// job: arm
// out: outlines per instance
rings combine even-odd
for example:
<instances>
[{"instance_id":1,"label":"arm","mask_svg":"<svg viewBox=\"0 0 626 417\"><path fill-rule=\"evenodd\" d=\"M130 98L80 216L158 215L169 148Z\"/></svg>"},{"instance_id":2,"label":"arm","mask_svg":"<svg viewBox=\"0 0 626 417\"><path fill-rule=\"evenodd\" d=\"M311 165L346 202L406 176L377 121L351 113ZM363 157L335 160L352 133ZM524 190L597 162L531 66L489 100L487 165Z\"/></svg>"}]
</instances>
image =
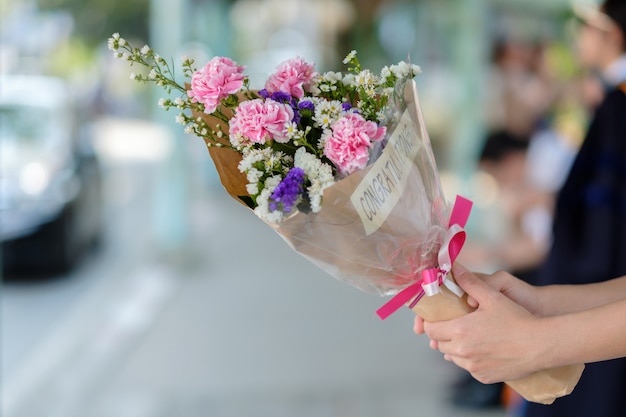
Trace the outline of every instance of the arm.
<instances>
[{"instance_id":1,"label":"arm","mask_svg":"<svg viewBox=\"0 0 626 417\"><path fill-rule=\"evenodd\" d=\"M537 296L542 309L538 313L546 316L562 314L585 310L621 300L626 298L626 276L607 281L595 283L579 285L553 285L542 287L537 287Z\"/></svg>"},{"instance_id":2,"label":"arm","mask_svg":"<svg viewBox=\"0 0 626 417\"><path fill-rule=\"evenodd\" d=\"M491 275L477 274L494 289L505 295L532 313L539 316L550 316L575 312L589 309L620 300L626 299L626 276L621 277L606 281L588 284L568 285L533 286L503 271L499 271Z\"/></svg>"},{"instance_id":3,"label":"arm","mask_svg":"<svg viewBox=\"0 0 626 417\"><path fill-rule=\"evenodd\" d=\"M586 310L546 318L547 331L552 333L554 350L546 356L544 367L551 367L576 363L587 363L613 359L626 356L626 298Z\"/></svg>"},{"instance_id":4,"label":"arm","mask_svg":"<svg viewBox=\"0 0 626 417\"><path fill-rule=\"evenodd\" d=\"M626 319L620 319L626 317L626 298L593 308L567 314L538 317L514 302L500 291L496 290L474 275L457 267L455 274L457 281L479 305L476 311L453 320L435 323L421 323L421 329L416 325L416 332L425 331L431 339L431 345L444 353L446 358L472 373L479 380L486 383L521 378L535 371L569 364L590 362L626 356ZM597 297L597 302L611 298L604 290L615 285L621 286L625 280L621 279L607 287L599 286L602 296ZM582 294L573 288L567 295L570 300L578 300ZM524 283L530 291L534 288Z\"/></svg>"}]
</instances>

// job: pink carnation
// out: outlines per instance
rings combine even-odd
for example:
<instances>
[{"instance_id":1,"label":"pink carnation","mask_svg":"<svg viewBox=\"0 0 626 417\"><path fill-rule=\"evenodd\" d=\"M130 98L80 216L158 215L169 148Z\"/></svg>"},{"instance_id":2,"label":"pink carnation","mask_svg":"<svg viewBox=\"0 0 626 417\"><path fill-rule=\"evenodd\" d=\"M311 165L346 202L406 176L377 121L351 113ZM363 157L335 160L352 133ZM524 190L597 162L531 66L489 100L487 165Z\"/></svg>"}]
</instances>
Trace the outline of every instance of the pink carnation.
<instances>
[{"instance_id":1,"label":"pink carnation","mask_svg":"<svg viewBox=\"0 0 626 417\"><path fill-rule=\"evenodd\" d=\"M355 113L349 113L337 120L331 127L332 133L326 140L324 150L324 154L332 161L342 174L348 175L365 167L369 158L369 149L374 142L381 140L384 136L386 131L386 127L380 127L374 122L365 120L361 115Z\"/></svg>"},{"instance_id":2,"label":"pink carnation","mask_svg":"<svg viewBox=\"0 0 626 417\"><path fill-rule=\"evenodd\" d=\"M245 67L239 65L231 59L224 57L215 57L210 60L202 69L197 71L192 75L191 84L191 90L187 92L190 99L194 102L199 102L203 104L205 108L204 112L210 114L214 112L222 100L230 95L239 91L243 84L245 77L243 74Z\"/></svg>"},{"instance_id":3,"label":"pink carnation","mask_svg":"<svg viewBox=\"0 0 626 417\"><path fill-rule=\"evenodd\" d=\"M248 145L254 143L263 144L267 141L272 140L283 144L289 140L286 134L285 124L293 120L294 114L293 110L289 105L270 100L256 99L242 102L238 107L234 116L229 120L230 140L233 146Z\"/></svg>"},{"instance_id":4,"label":"pink carnation","mask_svg":"<svg viewBox=\"0 0 626 417\"><path fill-rule=\"evenodd\" d=\"M317 75L313 64L308 63L299 57L295 57L280 64L277 68L276 72L269 77L265 84L265 88L270 94L276 92L281 91L287 93L296 98L302 98L304 95L304 89L309 89L312 81Z\"/></svg>"}]
</instances>

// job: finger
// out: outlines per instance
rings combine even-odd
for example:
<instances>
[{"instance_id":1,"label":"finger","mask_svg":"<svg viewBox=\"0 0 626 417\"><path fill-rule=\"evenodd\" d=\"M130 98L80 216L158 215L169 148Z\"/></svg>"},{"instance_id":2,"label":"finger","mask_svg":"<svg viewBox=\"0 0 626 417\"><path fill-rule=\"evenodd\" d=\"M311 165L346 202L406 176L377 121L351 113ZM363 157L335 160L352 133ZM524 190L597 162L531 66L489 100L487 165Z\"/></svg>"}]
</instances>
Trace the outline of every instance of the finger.
<instances>
[{"instance_id":1,"label":"finger","mask_svg":"<svg viewBox=\"0 0 626 417\"><path fill-rule=\"evenodd\" d=\"M431 339L429 343L429 346L434 350L439 350L439 345L437 341Z\"/></svg>"},{"instance_id":2,"label":"finger","mask_svg":"<svg viewBox=\"0 0 626 417\"><path fill-rule=\"evenodd\" d=\"M424 322L422 318L418 316L415 316L413 328L414 333L415 333L419 335L424 334Z\"/></svg>"},{"instance_id":3,"label":"finger","mask_svg":"<svg viewBox=\"0 0 626 417\"><path fill-rule=\"evenodd\" d=\"M451 331L448 329L447 322L424 322L424 330L425 332L431 340L435 340L441 343L450 340Z\"/></svg>"},{"instance_id":4,"label":"finger","mask_svg":"<svg viewBox=\"0 0 626 417\"><path fill-rule=\"evenodd\" d=\"M470 296L467 297L467 302L469 306L475 309L478 308L479 304L477 300L474 298Z\"/></svg>"},{"instance_id":5,"label":"finger","mask_svg":"<svg viewBox=\"0 0 626 417\"><path fill-rule=\"evenodd\" d=\"M480 278L459 264L455 264L452 271L455 280L464 291L479 304L488 297L493 295L494 291L491 287Z\"/></svg>"}]
</instances>

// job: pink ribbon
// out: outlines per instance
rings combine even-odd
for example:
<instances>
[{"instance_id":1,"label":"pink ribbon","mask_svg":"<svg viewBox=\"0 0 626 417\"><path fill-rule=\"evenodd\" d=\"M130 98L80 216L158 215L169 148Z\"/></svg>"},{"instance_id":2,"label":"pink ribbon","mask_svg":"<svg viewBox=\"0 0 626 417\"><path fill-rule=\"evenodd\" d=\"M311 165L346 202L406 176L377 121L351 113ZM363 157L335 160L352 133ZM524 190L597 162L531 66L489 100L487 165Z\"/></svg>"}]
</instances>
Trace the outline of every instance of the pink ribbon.
<instances>
[{"instance_id":1,"label":"pink ribbon","mask_svg":"<svg viewBox=\"0 0 626 417\"><path fill-rule=\"evenodd\" d=\"M439 292L439 286L445 285L459 296L464 293L454 282L446 279L452 267L466 240L466 234L463 228L466 224L472 207L472 201L457 195L449 221L449 229L444 242L438 254L438 266L422 271L422 279L407 287L394 296L375 313L383 320L411 301L410 308L414 307L424 295L433 295Z\"/></svg>"}]
</instances>

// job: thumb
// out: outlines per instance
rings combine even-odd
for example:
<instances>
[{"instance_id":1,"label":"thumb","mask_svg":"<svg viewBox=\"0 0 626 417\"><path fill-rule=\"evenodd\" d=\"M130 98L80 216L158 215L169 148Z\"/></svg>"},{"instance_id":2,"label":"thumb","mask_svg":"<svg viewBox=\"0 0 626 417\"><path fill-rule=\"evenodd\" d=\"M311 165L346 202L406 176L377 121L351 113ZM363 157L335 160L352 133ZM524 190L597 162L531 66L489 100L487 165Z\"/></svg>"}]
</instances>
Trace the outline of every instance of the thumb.
<instances>
[{"instance_id":1,"label":"thumb","mask_svg":"<svg viewBox=\"0 0 626 417\"><path fill-rule=\"evenodd\" d=\"M467 293L469 297L474 299L479 304L489 296L493 295L494 290L478 276L468 270L463 266L457 263L452 268L453 276L458 285Z\"/></svg>"}]
</instances>

